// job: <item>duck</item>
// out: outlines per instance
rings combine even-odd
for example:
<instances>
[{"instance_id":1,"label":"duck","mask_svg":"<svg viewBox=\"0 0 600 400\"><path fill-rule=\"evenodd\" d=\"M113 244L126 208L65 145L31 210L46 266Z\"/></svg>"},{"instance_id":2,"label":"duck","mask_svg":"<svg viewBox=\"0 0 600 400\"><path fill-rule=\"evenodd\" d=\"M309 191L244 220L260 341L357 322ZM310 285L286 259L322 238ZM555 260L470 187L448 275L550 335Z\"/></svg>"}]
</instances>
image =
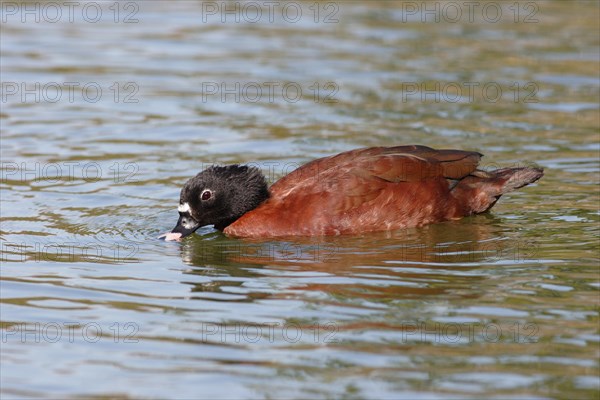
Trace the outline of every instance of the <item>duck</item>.
<instances>
[{"instance_id":1,"label":"duck","mask_svg":"<svg viewBox=\"0 0 600 400\"><path fill-rule=\"evenodd\" d=\"M395 230L454 220L489 211L502 195L533 183L543 176L543 169L535 167L520 167L502 168L488 171L478 168L482 154L475 151L444 149L437 150L423 145L360 148L313 160L286 175L269 187L261 170L255 167L239 164L208 167L187 181L181 190L178 209L179 217L175 228L159 237L168 241L181 239L194 233L198 228L209 225L231 237L246 238L265 238L298 236L362 235L370 232Z\"/></svg>"}]
</instances>

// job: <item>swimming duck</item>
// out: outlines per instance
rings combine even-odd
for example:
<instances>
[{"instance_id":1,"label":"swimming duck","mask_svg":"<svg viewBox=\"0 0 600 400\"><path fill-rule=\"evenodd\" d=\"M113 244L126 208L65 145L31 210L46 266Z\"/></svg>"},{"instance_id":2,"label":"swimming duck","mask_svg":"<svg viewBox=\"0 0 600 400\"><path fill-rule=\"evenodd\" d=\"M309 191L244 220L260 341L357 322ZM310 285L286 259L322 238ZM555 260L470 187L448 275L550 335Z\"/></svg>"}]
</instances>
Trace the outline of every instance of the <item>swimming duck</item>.
<instances>
[{"instance_id":1,"label":"swimming duck","mask_svg":"<svg viewBox=\"0 0 600 400\"><path fill-rule=\"evenodd\" d=\"M421 226L427 224L456 219L488 211L502 195L536 181L543 176L543 169L529 167L505 168L488 171L477 169L482 154L473 151L451 150L437 150L424 146L423 145L361 148L314 160L306 164L280 179L269 188L266 179L258 168L240 165L214 166L207 168L186 182L181 191L179 206L179 219L173 231L160 236L166 240L179 240L203 226L212 225L229 236L262 238L288 236L306 236L356 234Z\"/></svg>"}]
</instances>

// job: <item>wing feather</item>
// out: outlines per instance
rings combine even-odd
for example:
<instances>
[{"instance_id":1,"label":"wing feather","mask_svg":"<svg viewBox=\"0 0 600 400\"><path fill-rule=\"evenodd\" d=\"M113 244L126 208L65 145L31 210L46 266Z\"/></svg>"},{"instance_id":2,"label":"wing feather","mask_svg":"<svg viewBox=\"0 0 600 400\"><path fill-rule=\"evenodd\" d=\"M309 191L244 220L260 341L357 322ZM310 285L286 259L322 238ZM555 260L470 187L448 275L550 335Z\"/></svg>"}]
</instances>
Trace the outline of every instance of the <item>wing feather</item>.
<instances>
[{"instance_id":1,"label":"wing feather","mask_svg":"<svg viewBox=\"0 0 600 400\"><path fill-rule=\"evenodd\" d=\"M475 171L482 155L476 152L456 150L437 150L424 146L413 146L377 147L354 150L315 160L299 168L277 181L270 189L272 195L284 197L293 192L303 191L307 194L325 191L343 192L350 196L365 196L365 199L373 197L369 193L381 190L381 185L385 182L391 183L412 182L441 178L457 180L461 179Z\"/></svg>"}]
</instances>

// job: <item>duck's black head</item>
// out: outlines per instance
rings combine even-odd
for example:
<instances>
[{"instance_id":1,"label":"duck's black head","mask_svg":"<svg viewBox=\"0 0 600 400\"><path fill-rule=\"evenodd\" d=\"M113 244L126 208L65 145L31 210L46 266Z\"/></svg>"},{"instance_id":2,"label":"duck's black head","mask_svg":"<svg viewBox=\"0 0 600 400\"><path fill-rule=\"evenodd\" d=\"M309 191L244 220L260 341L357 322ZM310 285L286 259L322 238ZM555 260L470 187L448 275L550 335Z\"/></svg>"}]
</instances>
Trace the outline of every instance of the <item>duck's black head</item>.
<instances>
[{"instance_id":1,"label":"duck's black head","mask_svg":"<svg viewBox=\"0 0 600 400\"><path fill-rule=\"evenodd\" d=\"M247 212L252 210L269 197L267 183L265 178L258 168L238 165L229 165L227 166L213 166L201 172L186 182L181 191L178 210L180 215L178 222L172 233L181 233L181 237L187 236L202 226L214 225L216 229L222 230Z\"/></svg>"}]
</instances>

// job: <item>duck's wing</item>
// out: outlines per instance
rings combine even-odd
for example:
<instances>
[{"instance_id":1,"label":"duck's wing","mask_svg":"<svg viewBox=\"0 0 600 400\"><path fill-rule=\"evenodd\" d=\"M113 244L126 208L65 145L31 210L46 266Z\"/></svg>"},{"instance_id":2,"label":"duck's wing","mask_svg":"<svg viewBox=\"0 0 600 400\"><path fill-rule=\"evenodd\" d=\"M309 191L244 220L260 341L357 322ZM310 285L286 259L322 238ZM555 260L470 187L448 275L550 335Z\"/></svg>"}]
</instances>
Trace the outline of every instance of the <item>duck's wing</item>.
<instances>
[{"instance_id":1,"label":"duck's wing","mask_svg":"<svg viewBox=\"0 0 600 400\"><path fill-rule=\"evenodd\" d=\"M365 176L365 174L392 182L414 182L427 179L442 178L456 180L464 178L476 170L482 155L476 152L456 150L435 150L427 148L411 152L399 151L401 152L387 151L382 154L372 156L360 157L354 164L353 173Z\"/></svg>"},{"instance_id":2,"label":"duck's wing","mask_svg":"<svg viewBox=\"0 0 600 400\"><path fill-rule=\"evenodd\" d=\"M366 191L370 188L377 189L377 180L396 183L405 182L416 182L426 179L443 178L455 180L461 179L475 171L482 155L476 152L456 150L437 150L424 146L412 146L376 147L354 150L315 160L297 169L276 182L270 189L272 196L283 196L301 190L308 194L326 190L341 190L350 194L363 186Z\"/></svg>"}]
</instances>

